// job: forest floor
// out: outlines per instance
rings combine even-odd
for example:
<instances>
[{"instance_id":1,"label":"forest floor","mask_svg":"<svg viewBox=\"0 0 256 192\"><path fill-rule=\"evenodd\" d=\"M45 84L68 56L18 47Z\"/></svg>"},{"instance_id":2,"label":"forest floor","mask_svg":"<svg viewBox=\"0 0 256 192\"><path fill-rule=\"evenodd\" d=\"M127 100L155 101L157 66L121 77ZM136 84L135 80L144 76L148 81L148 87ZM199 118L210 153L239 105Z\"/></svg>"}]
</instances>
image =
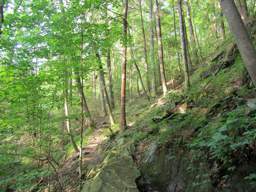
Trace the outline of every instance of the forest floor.
<instances>
[{"instance_id":1,"label":"forest floor","mask_svg":"<svg viewBox=\"0 0 256 192\"><path fill-rule=\"evenodd\" d=\"M87 139L86 143L86 147L83 148L83 159L82 157L83 163L83 173L84 173L88 170L100 163L102 159L102 155L98 150L99 146L100 146L106 141L107 137L105 134L106 130L109 126L108 122L105 117L97 117L97 119L95 119L96 124L95 128L96 127ZM80 186L79 167L79 153L73 153L71 156L66 159L62 166L58 170L52 178L51 184L55 189L53 190L56 190L64 192L74 192L79 191ZM85 178L84 174L82 177Z\"/></svg>"}]
</instances>

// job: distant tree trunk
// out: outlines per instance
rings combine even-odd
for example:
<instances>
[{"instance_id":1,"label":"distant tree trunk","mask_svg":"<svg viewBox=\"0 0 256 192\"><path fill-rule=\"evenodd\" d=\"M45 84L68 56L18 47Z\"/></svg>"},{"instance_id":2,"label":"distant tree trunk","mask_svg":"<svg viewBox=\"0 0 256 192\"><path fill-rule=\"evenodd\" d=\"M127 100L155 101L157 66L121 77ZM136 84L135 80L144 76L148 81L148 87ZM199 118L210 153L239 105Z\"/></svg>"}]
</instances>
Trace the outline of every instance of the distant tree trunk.
<instances>
[{"instance_id":1,"label":"distant tree trunk","mask_svg":"<svg viewBox=\"0 0 256 192\"><path fill-rule=\"evenodd\" d=\"M242 19L244 22L245 23L247 22L249 15L248 8L246 0L237 0L237 5L239 9L239 11L241 15Z\"/></svg>"},{"instance_id":2,"label":"distant tree trunk","mask_svg":"<svg viewBox=\"0 0 256 192\"><path fill-rule=\"evenodd\" d=\"M73 82L72 75L73 73L71 69L69 76L70 76L69 81L69 95L70 105L72 106L73 92Z\"/></svg>"},{"instance_id":3,"label":"distant tree trunk","mask_svg":"<svg viewBox=\"0 0 256 192\"><path fill-rule=\"evenodd\" d=\"M2 27L4 20L4 0L0 0L0 36L2 33Z\"/></svg>"},{"instance_id":4,"label":"distant tree trunk","mask_svg":"<svg viewBox=\"0 0 256 192\"><path fill-rule=\"evenodd\" d=\"M187 10L187 15L189 26L190 34L191 42L195 44L196 40L195 42L195 36L193 23L191 13L191 9L189 0L186 0L185 3Z\"/></svg>"},{"instance_id":5,"label":"distant tree trunk","mask_svg":"<svg viewBox=\"0 0 256 192\"><path fill-rule=\"evenodd\" d=\"M183 53L184 68L185 68L184 72L185 80L185 87L188 88L190 87L190 78L188 62L189 62L188 60L187 49L186 34L183 15L182 2L182 0L178 0L178 5L179 17L180 27L181 41L181 45Z\"/></svg>"},{"instance_id":6,"label":"distant tree trunk","mask_svg":"<svg viewBox=\"0 0 256 192\"><path fill-rule=\"evenodd\" d=\"M183 23L184 29L185 39L187 50L186 48L187 53L187 57L188 61L189 72L192 72L192 67L193 69L192 65L192 61L190 53L190 49L189 49L190 47L188 39L187 31L186 24L184 17L183 18Z\"/></svg>"},{"instance_id":7,"label":"distant tree trunk","mask_svg":"<svg viewBox=\"0 0 256 192\"><path fill-rule=\"evenodd\" d=\"M154 23L153 6L153 0L150 0L150 58L151 72L153 77L151 82L153 94L156 95L157 93L157 75L156 70L157 72L155 61L155 52L154 35Z\"/></svg>"},{"instance_id":8,"label":"distant tree trunk","mask_svg":"<svg viewBox=\"0 0 256 192\"><path fill-rule=\"evenodd\" d=\"M122 54L123 54L122 73L121 92L121 101L120 108L121 106L120 119L120 126L121 130L125 130L127 128L126 117L126 76L127 58L127 42L128 24L128 0L125 0L124 3L123 28L123 36L124 40Z\"/></svg>"},{"instance_id":9,"label":"distant tree trunk","mask_svg":"<svg viewBox=\"0 0 256 192\"><path fill-rule=\"evenodd\" d=\"M106 104L105 100L106 102L104 91L104 89L101 81L99 77L99 83L100 93L101 105L102 111L105 117L106 116L108 115L107 110Z\"/></svg>"},{"instance_id":10,"label":"distant tree trunk","mask_svg":"<svg viewBox=\"0 0 256 192\"><path fill-rule=\"evenodd\" d=\"M139 96L141 96L140 93L139 81L139 77L137 77L136 80L136 87L138 95Z\"/></svg>"},{"instance_id":11,"label":"distant tree trunk","mask_svg":"<svg viewBox=\"0 0 256 192\"><path fill-rule=\"evenodd\" d=\"M253 14L255 14L256 0L254 0L251 6L250 5L251 9L251 14L255 15Z\"/></svg>"},{"instance_id":12,"label":"distant tree trunk","mask_svg":"<svg viewBox=\"0 0 256 192\"><path fill-rule=\"evenodd\" d=\"M89 127L90 126L94 126L94 122L91 115L86 99L83 89L83 84L81 80L80 75L78 71L75 72L76 76L76 81L79 95L80 95L81 100L83 100L83 102L84 112L88 122Z\"/></svg>"},{"instance_id":13,"label":"distant tree trunk","mask_svg":"<svg viewBox=\"0 0 256 192\"><path fill-rule=\"evenodd\" d=\"M79 185L80 183L80 189L82 189L83 179L82 177L83 173L83 148L84 132L84 120L85 122L84 113L84 101L81 97L80 99L81 107L81 117L80 138L80 145L79 149L80 147L79 156L79 176L80 180ZM83 79L81 79L82 83L82 88L83 86ZM83 76L82 74L81 76Z\"/></svg>"},{"instance_id":14,"label":"distant tree trunk","mask_svg":"<svg viewBox=\"0 0 256 192\"><path fill-rule=\"evenodd\" d=\"M129 67L128 72L128 76L129 84L128 89L129 95L128 93L130 101L132 98L132 84L133 80L132 82L133 78L132 79L133 75L132 77L133 73L132 67L133 69L132 65L128 65Z\"/></svg>"},{"instance_id":15,"label":"distant tree trunk","mask_svg":"<svg viewBox=\"0 0 256 192\"><path fill-rule=\"evenodd\" d=\"M67 132L70 138L71 144L72 144L75 151L78 152L79 152L79 149L74 139L73 135L71 131L71 126L69 114L68 99L68 92L67 88L65 88L64 95L64 107L65 123Z\"/></svg>"},{"instance_id":16,"label":"distant tree trunk","mask_svg":"<svg viewBox=\"0 0 256 192\"><path fill-rule=\"evenodd\" d=\"M174 30L175 38L175 42L178 42L177 28L176 19L176 12L174 2L173 0L173 7L172 5L173 14L173 18ZM179 67L179 71L182 72L181 65L180 53L178 50L176 53L177 57L178 67Z\"/></svg>"},{"instance_id":17,"label":"distant tree trunk","mask_svg":"<svg viewBox=\"0 0 256 192\"><path fill-rule=\"evenodd\" d=\"M223 19L224 15L223 17L223 12L221 9L220 15L221 21L220 25L221 24L220 28L222 36L222 39L225 39L226 35L225 28L224 17Z\"/></svg>"},{"instance_id":18,"label":"distant tree trunk","mask_svg":"<svg viewBox=\"0 0 256 192\"><path fill-rule=\"evenodd\" d=\"M144 25L143 11L142 8L142 0L139 0L140 17L141 22L142 34L143 38L144 52L144 57L146 65L146 71L147 87L149 94L150 92L150 81L149 66L147 51L147 46L146 37Z\"/></svg>"},{"instance_id":19,"label":"distant tree trunk","mask_svg":"<svg viewBox=\"0 0 256 192\"><path fill-rule=\"evenodd\" d=\"M167 93L167 86L165 73L164 60L164 52L163 47L162 34L161 23L160 10L158 0L156 0L156 8L157 24L157 28L158 44L158 50L160 65L160 69L161 83L163 94L164 95L168 94Z\"/></svg>"},{"instance_id":20,"label":"distant tree trunk","mask_svg":"<svg viewBox=\"0 0 256 192\"><path fill-rule=\"evenodd\" d=\"M135 68L136 68L138 74L139 80L141 84L144 94L147 96L148 100L150 100L150 98L147 91L145 86L143 82L142 76L138 65L136 61L135 54L134 56L133 44L131 47L131 54Z\"/></svg>"},{"instance_id":21,"label":"distant tree trunk","mask_svg":"<svg viewBox=\"0 0 256 192\"><path fill-rule=\"evenodd\" d=\"M92 94L94 98L95 103L97 99L97 77L94 71L93 73L92 79L93 89L93 93Z\"/></svg>"},{"instance_id":22,"label":"distant tree trunk","mask_svg":"<svg viewBox=\"0 0 256 192\"><path fill-rule=\"evenodd\" d=\"M109 97L111 105L111 108L114 109L115 107L114 95L113 88L112 70L111 63L111 56L110 49L108 49L107 54L107 66L108 70L109 84Z\"/></svg>"},{"instance_id":23,"label":"distant tree trunk","mask_svg":"<svg viewBox=\"0 0 256 192\"><path fill-rule=\"evenodd\" d=\"M102 95L103 94L106 101L106 105L108 113L109 118L111 125L115 124L113 115L110 102L106 86L104 74L103 68L100 55L98 54L100 53L96 53L96 56L98 60L99 66L99 76L100 82L102 86L102 91L103 91Z\"/></svg>"},{"instance_id":24,"label":"distant tree trunk","mask_svg":"<svg viewBox=\"0 0 256 192\"><path fill-rule=\"evenodd\" d=\"M216 9L216 2L213 2L213 14L212 19L213 17L212 21L213 25L213 33L215 33L215 35L216 39L219 39L218 23L218 16L219 16L217 12L216 11L217 7Z\"/></svg>"},{"instance_id":25,"label":"distant tree trunk","mask_svg":"<svg viewBox=\"0 0 256 192\"><path fill-rule=\"evenodd\" d=\"M237 45L243 59L245 63L248 73L249 73L253 83L256 87L256 52L251 40L249 36L249 34L243 22L236 6L233 0L221 0L221 6L223 10L223 12L226 17L232 33L234 34Z\"/></svg>"},{"instance_id":26,"label":"distant tree trunk","mask_svg":"<svg viewBox=\"0 0 256 192\"><path fill-rule=\"evenodd\" d=\"M159 40L157 30L157 21L156 14L154 14L154 26L155 42L157 53L155 56L156 70L156 75L157 73L156 77L157 81L156 80L157 84L156 83L158 89L159 86L161 86L161 78L160 65L159 50L159 46L158 44Z\"/></svg>"},{"instance_id":27,"label":"distant tree trunk","mask_svg":"<svg viewBox=\"0 0 256 192\"><path fill-rule=\"evenodd\" d=\"M195 33L192 19L191 8L189 0L186 0L185 2L187 10L187 15L189 26L190 35L191 47L193 51L193 53L195 57L195 62L198 63L199 55L197 48L196 41Z\"/></svg>"}]
</instances>

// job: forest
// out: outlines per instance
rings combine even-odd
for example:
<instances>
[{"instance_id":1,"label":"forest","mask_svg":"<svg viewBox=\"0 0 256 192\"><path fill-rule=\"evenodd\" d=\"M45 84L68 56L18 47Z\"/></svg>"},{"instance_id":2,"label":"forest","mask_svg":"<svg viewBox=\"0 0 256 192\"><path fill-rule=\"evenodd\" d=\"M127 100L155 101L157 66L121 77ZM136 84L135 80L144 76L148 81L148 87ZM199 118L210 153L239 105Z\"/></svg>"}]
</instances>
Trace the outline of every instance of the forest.
<instances>
[{"instance_id":1,"label":"forest","mask_svg":"<svg viewBox=\"0 0 256 192\"><path fill-rule=\"evenodd\" d=\"M256 0L0 0L0 192L256 192L256 4Z\"/></svg>"}]
</instances>

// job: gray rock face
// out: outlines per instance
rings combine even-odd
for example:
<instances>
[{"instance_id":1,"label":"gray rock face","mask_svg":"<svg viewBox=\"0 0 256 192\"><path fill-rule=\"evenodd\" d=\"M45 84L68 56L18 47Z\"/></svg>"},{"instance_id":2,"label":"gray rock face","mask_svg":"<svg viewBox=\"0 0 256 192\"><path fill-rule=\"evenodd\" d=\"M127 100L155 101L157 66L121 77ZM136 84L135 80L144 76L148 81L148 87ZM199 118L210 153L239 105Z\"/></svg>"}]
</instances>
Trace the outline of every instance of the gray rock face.
<instances>
[{"instance_id":1,"label":"gray rock face","mask_svg":"<svg viewBox=\"0 0 256 192\"><path fill-rule=\"evenodd\" d=\"M205 175L204 170L200 169L199 165L197 170L192 172L188 169L191 165L189 154L187 152L180 150L176 151L169 148L158 148L155 144L151 144L145 152L140 168L142 176L138 182L140 189L147 189L141 191L152 192L199 192L212 191L211 184L205 181L209 181L209 175ZM205 184L200 186L193 186L197 183L203 183L201 182L206 182Z\"/></svg>"},{"instance_id":2,"label":"gray rock face","mask_svg":"<svg viewBox=\"0 0 256 192\"><path fill-rule=\"evenodd\" d=\"M134 163L132 158L129 153L128 149L120 149L118 150L114 150L110 152L104 160L100 168L96 171L96 175L85 183L82 192L138 192L137 186L135 181L140 175Z\"/></svg>"}]
</instances>

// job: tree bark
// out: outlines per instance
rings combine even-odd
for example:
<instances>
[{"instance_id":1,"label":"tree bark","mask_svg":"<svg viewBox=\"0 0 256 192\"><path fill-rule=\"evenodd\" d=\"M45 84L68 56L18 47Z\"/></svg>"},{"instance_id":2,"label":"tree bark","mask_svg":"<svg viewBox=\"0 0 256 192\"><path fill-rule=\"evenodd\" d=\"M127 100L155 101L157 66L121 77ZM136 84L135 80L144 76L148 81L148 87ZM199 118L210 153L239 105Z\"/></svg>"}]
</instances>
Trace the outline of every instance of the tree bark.
<instances>
[{"instance_id":1,"label":"tree bark","mask_svg":"<svg viewBox=\"0 0 256 192\"><path fill-rule=\"evenodd\" d=\"M163 94L164 95L168 94L167 93L167 86L165 73L164 60L164 53L163 46L162 35L161 22L160 11L159 4L158 0L156 0L156 8L157 24L157 28L158 44L158 50L160 65L160 69L161 83Z\"/></svg>"},{"instance_id":2,"label":"tree bark","mask_svg":"<svg viewBox=\"0 0 256 192\"><path fill-rule=\"evenodd\" d=\"M2 27L4 20L4 0L0 0L0 36L2 33Z\"/></svg>"},{"instance_id":3,"label":"tree bark","mask_svg":"<svg viewBox=\"0 0 256 192\"><path fill-rule=\"evenodd\" d=\"M107 109L109 118L111 125L114 125L114 119L111 107L110 101L107 90L105 80L103 68L100 55L98 54L100 53L96 53L96 56L98 60L99 66L99 77L102 88L102 93L104 96Z\"/></svg>"},{"instance_id":4,"label":"tree bark","mask_svg":"<svg viewBox=\"0 0 256 192\"><path fill-rule=\"evenodd\" d=\"M171 3L173 3L172 7L173 15L173 20L174 30L174 34L175 42L178 42L177 28L176 17L176 12L175 8L174 1ZM176 51L176 55L179 69L180 73L182 72L180 58L180 52L178 51Z\"/></svg>"},{"instance_id":5,"label":"tree bark","mask_svg":"<svg viewBox=\"0 0 256 192\"><path fill-rule=\"evenodd\" d=\"M112 73L111 58L111 53L110 49L108 49L107 54L107 66L108 70L109 84L109 97L112 110L113 109L115 108L114 94L113 89L113 80Z\"/></svg>"},{"instance_id":6,"label":"tree bark","mask_svg":"<svg viewBox=\"0 0 256 192\"><path fill-rule=\"evenodd\" d=\"M221 23L219 24L221 24L220 28L222 36L223 41L224 40L226 36L225 27L224 19L223 16L224 18L223 12L221 9L220 15L221 19Z\"/></svg>"},{"instance_id":7,"label":"tree bark","mask_svg":"<svg viewBox=\"0 0 256 192\"><path fill-rule=\"evenodd\" d=\"M185 26L184 22L183 13L182 4L182 0L178 0L178 6L179 16L180 28L181 40L181 44L183 55L184 69L185 83L185 87L188 88L190 87L190 78L188 62L187 47Z\"/></svg>"},{"instance_id":8,"label":"tree bark","mask_svg":"<svg viewBox=\"0 0 256 192\"><path fill-rule=\"evenodd\" d=\"M104 101L106 101L104 93L104 89L100 79L99 77L99 85L100 93L101 105L102 111L105 117L108 115L107 111L106 102Z\"/></svg>"},{"instance_id":9,"label":"tree bark","mask_svg":"<svg viewBox=\"0 0 256 192\"><path fill-rule=\"evenodd\" d=\"M144 20L143 15L142 4L142 0L139 0L139 4L140 14L141 25L143 40L144 53L144 57L146 65L146 72L147 88L149 93L151 89L150 88L150 81L149 66L148 58L147 49L146 34L145 35Z\"/></svg>"},{"instance_id":10,"label":"tree bark","mask_svg":"<svg viewBox=\"0 0 256 192\"><path fill-rule=\"evenodd\" d=\"M194 27L192 18L191 9L190 1L188 0L186 0L185 3L187 10L187 16L189 25L190 39L191 43L191 47L193 51L193 53L196 59L195 60L196 64L197 63L199 62L198 58L199 60L199 54L197 48L196 39Z\"/></svg>"},{"instance_id":11,"label":"tree bark","mask_svg":"<svg viewBox=\"0 0 256 192\"><path fill-rule=\"evenodd\" d=\"M246 0L237 0L237 5L239 9L239 11L241 15L243 22L246 24L247 21L249 16L248 8Z\"/></svg>"},{"instance_id":12,"label":"tree bark","mask_svg":"<svg viewBox=\"0 0 256 192\"><path fill-rule=\"evenodd\" d=\"M80 75L78 71L75 72L76 77L76 81L79 95L80 95L81 100L83 100L83 104L85 115L88 120L88 125L90 126L94 126L94 122L91 115L86 99L83 89L83 85L81 80Z\"/></svg>"},{"instance_id":13,"label":"tree bark","mask_svg":"<svg viewBox=\"0 0 256 192\"><path fill-rule=\"evenodd\" d=\"M172 11L173 9L173 20L174 28L175 42L178 42L177 28L176 19L176 12L174 2L173 0ZM180 73L182 72L181 65L180 53L178 50L176 53L178 65Z\"/></svg>"},{"instance_id":14,"label":"tree bark","mask_svg":"<svg viewBox=\"0 0 256 192\"><path fill-rule=\"evenodd\" d=\"M237 8L233 0L221 0L221 6L223 10L223 12L227 19L231 32L234 34L237 45L240 52L243 60L244 60L247 70L255 86L256 86L256 52L251 40L248 32L245 25L242 20Z\"/></svg>"},{"instance_id":15,"label":"tree bark","mask_svg":"<svg viewBox=\"0 0 256 192\"><path fill-rule=\"evenodd\" d=\"M72 144L75 151L78 152L79 152L79 149L74 139L73 135L71 131L71 125L69 115L68 99L68 93L67 88L64 92L64 107L65 123L67 132L70 138L71 144Z\"/></svg>"},{"instance_id":16,"label":"tree bark","mask_svg":"<svg viewBox=\"0 0 256 192\"><path fill-rule=\"evenodd\" d=\"M155 52L154 35L154 23L153 6L153 0L150 0L150 58L151 72L153 77L151 83L152 90L154 95L157 95L157 74L156 70L157 71L155 63Z\"/></svg>"},{"instance_id":17,"label":"tree bark","mask_svg":"<svg viewBox=\"0 0 256 192\"><path fill-rule=\"evenodd\" d=\"M121 101L120 108L121 106L120 119L120 128L121 130L125 130L127 128L126 115L126 77L127 59L127 42L128 24L128 0L124 0L124 4L123 21L123 36L124 40L122 53L123 57L122 69L121 90Z\"/></svg>"},{"instance_id":18,"label":"tree bark","mask_svg":"<svg viewBox=\"0 0 256 192\"><path fill-rule=\"evenodd\" d=\"M133 47L133 44L131 47L131 54L133 61L135 67L137 71L140 83L141 83L144 94L146 95L148 100L150 100L150 96L149 96L145 86L143 82L142 76L138 65L135 58Z\"/></svg>"}]
</instances>

